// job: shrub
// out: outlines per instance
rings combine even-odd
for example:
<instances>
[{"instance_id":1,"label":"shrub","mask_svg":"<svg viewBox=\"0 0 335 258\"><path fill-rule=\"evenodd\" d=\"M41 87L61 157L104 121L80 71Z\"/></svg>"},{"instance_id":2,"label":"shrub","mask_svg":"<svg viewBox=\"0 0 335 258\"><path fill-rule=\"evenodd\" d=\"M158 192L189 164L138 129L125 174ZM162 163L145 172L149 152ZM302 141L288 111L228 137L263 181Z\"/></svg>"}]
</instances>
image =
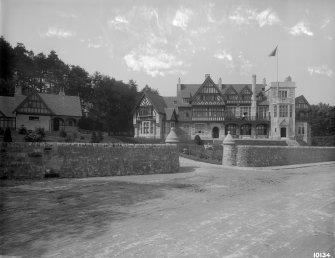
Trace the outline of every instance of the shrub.
<instances>
[{"instance_id":1,"label":"shrub","mask_svg":"<svg viewBox=\"0 0 335 258\"><path fill-rule=\"evenodd\" d=\"M76 132L75 132L72 134L73 138L73 139L77 139L77 137L78 137Z\"/></svg>"},{"instance_id":2,"label":"shrub","mask_svg":"<svg viewBox=\"0 0 335 258\"><path fill-rule=\"evenodd\" d=\"M72 139L71 135L68 135L67 137L66 135L65 142L69 142L67 143L72 142L73 142L73 137Z\"/></svg>"},{"instance_id":3,"label":"shrub","mask_svg":"<svg viewBox=\"0 0 335 258\"><path fill-rule=\"evenodd\" d=\"M194 143L198 145L202 145L203 143L203 142L199 135L196 135L194 139Z\"/></svg>"},{"instance_id":4,"label":"shrub","mask_svg":"<svg viewBox=\"0 0 335 258\"><path fill-rule=\"evenodd\" d=\"M12 142L12 138L10 128L6 128L6 131L5 129L4 135L3 142Z\"/></svg>"},{"instance_id":5,"label":"shrub","mask_svg":"<svg viewBox=\"0 0 335 258\"><path fill-rule=\"evenodd\" d=\"M89 142L94 143L98 143L98 139L95 131L93 131L91 137L91 141Z\"/></svg>"},{"instance_id":6,"label":"shrub","mask_svg":"<svg viewBox=\"0 0 335 258\"><path fill-rule=\"evenodd\" d=\"M103 132L102 131L98 131L97 137L97 141L100 142L104 141L103 140Z\"/></svg>"},{"instance_id":7,"label":"shrub","mask_svg":"<svg viewBox=\"0 0 335 258\"><path fill-rule=\"evenodd\" d=\"M25 126L23 125L21 125L18 131L19 135L20 134L26 135L27 134L27 130Z\"/></svg>"},{"instance_id":8,"label":"shrub","mask_svg":"<svg viewBox=\"0 0 335 258\"><path fill-rule=\"evenodd\" d=\"M37 135L38 134L44 139L46 135L44 128L37 128L36 131Z\"/></svg>"},{"instance_id":9,"label":"shrub","mask_svg":"<svg viewBox=\"0 0 335 258\"><path fill-rule=\"evenodd\" d=\"M41 142L43 139L43 137L39 134L37 132L29 131L25 137L24 138L26 142Z\"/></svg>"},{"instance_id":10,"label":"shrub","mask_svg":"<svg viewBox=\"0 0 335 258\"><path fill-rule=\"evenodd\" d=\"M61 130L59 135L61 135L59 136L65 138L67 135L66 131L62 130Z\"/></svg>"}]
</instances>

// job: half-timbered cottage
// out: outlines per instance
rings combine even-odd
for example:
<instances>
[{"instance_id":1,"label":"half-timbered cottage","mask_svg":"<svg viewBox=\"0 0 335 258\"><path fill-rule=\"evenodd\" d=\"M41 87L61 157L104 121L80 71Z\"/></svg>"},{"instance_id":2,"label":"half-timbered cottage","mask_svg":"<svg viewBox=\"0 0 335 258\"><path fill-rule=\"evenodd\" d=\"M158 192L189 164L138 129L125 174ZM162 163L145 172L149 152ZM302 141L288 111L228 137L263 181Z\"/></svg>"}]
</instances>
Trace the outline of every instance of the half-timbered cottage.
<instances>
[{"instance_id":1,"label":"half-timbered cottage","mask_svg":"<svg viewBox=\"0 0 335 258\"><path fill-rule=\"evenodd\" d=\"M177 86L177 97L163 97L146 93L136 107L134 114L135 137L164 138L169 132L171 126L176 126L179 137L192 140L197 135L206 140L218 139L222 140L229 131L235 138L248 138L257 139L261 138L280 139L296 139L296 136L307 142L308 126L307 121L300 121L304 113L308 113L309 105L306 99L302 95L295 100L295 84L289 76L284 82L272 83L267 85L265 79L260 84L256 84L256 75L252 75L252 84L223 84L221 78L216 84L207 73L203 84L182 84L179 78ZM296 111L295 106L298 102L299 115L296 119ZM305 109L301 109L303 103ZM300 127L306 129L296 129Z\"/></svg>"},{"instance_id":2,"label":"half-timbered cottage","mask_svg":"<svg viewBox=\"0 0 335 258\"><path fill-rule=\"evenodd\" d=\"M38 93L37 91L32 91L27 95L23 95L20 87L16 87L14 97L4 96L0 96L0 127L4 128L8 127L12 129L16 129L22 126L26 127L29 130L34 130L37 128L44 128L45 131L60 131L58 130L72 131L76 130L78 121L82 117L82 113L80 99L78 96L66 96L63 90L62 90L57 94Z\"/></svg>"}]
</instances>

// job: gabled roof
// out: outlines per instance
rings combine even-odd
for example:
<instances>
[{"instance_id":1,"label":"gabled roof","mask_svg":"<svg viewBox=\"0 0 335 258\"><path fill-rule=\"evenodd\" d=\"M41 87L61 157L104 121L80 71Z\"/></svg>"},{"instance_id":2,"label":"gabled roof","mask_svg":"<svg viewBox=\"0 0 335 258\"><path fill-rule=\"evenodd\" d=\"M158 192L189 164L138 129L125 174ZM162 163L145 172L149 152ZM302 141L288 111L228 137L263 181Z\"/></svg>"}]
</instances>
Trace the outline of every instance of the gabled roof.
<instances>
[{"instance_id":1,"label":"gabled roof","mask_svg":"<svg viewBox=\"0 0 335 258\"><path fill-rule=\"evenodd\" d=\"M205 80L197 90L192 97L191 101L195 99L195 98L204 86L208 83L210 83L218 92L218 93L222 95L221 91L218 86L214 83L210 76L207 76Z\"/></svg>"},{"instance_id":2,"label":"gabled roof","mask_svg":"<svg viewBox=\"0 0 335 258\"><path fill-rule=\"evenodd\" d=\"M82 112L81 108L80 99L78 96L67 96L51 94L33 92L32 94L36 94L45 104L49 108L53 115L64 116L75 116L80 117L82 116ZM28 97L24 95L16 95L18 96L10 97L4 96L0 96L0 110L5 116L10 117L15 117L14 111L19 108Z\"/></svg>"},{"instance_id":3,"label":"gabled roof","mask_svg":"<svg viewBox=\"0 0 335 258\"><path fill-rule=\"evenodd\" d=\"M310 104L309 103L303 95L301 95L295 98L295 104L302 103L307 104L309 108L310 106Z\"/></svg>"},{"instance_id":4,"label":"gabled roof","mask_svg":"<svg viewBox=\"0 0 335 258\"><path fill-rule=\"evenodd\" d=\"M188 103L183 103L183 98L190 98L190 99L194 96L196 92L199 88L202 85L200 84L181 84L180 86L181 90L177 92L177 98L178 106L190 106L190 104Z\"/></svg>"},{"instance_id":5,"label":"gabled roof","mask_svg":"<svg viewBox=\"0 0 335 258\"><path fill-rule=\"evenodd\" d=\"M23 95L18 95L13 97L7 96L0 96L0 111L4 116L9 117L15 117L15 115L13 112L18 105L23 102L23 100L27 97Z\"/></svg>"},{"instance_id":6,"label":"gabled roof","mask_svg":"<svg viewBox=\"0 0 335 258\"><path fill-rule=\"evenodd\" d=\"M144 92L140 100L141 101L146 96L149 100L155 109L158 113L163 114L165 113L165 110L164 110L167 106L165 102L163 97L157 94L152 93L148 91L144 91Z\"/></svg>"},{"instance_id":7,"label":"gabled roof","mask_svg":"<svg viewBox=\"0 0 335 258\"><path fill-rule=\"evenodd\" d=\"M180 84L180 86L181 90L177 92L177 93L178 106L191 106L190 104L184 103L182 102L182 98L193 98L196 92L198 91L202 84ZM229 88L233 88L236 92L238 94L246 87L248 87L251 92L252 86L251 84L222 84L221 89L218 84L215 84L217 88L223 95L226 94L226 93ZM264 85L262 84L256 84L256 95L263 91Z\"/></svg>"},{"instance_id":8,"label":"gabled roof","mask_svg":"<svg viewBox=\"0 0 335 258\"><path fill-rule=\"evenodd\" d=\"M42 99L41 97L36 90L33 90L29 95L25 97L25 98L13 111L13 113L20 113L20 108L24 106L32 97L32 96L36 96L37 98L38 99L43 103L45 107L48 111L45 115L54 115L54 113L49 107Z\"/></svg>"},{"instance_id":9,"label":"gabled roof","mask_svg":"<svg viewBox=\"0 0 335 258\"><path fill-rule=\"evenodd\" d=\"M252 91L248 85L246 85L240 90L239 94L242 94L243 91L247 91L249 93L247 94L252 94Z\"/></svg>"},{"instance_id":10,"label":"gabled roof","mask_svg":"<svg viewBox=\"0 0 335 258\"><path fill-rule=\"evenodd\" d=\"M238 93L235 88L231 85L225 88L225 93L223 94L233 94L238 95Z\"/></svg>"},{"instance_id":11,"label":"gabled roof","mask_svg":"<svg viewBox=\"0 0 335 258\"><path fill-rule=\"evenodd\" d=\"M78 96L74 96L58 95L42 93L38 93L38 94L45 103L51 110L55 115L62 116L76 116L81 117L82 113L80 99Z\"/></svg>"},{"instance_id":12,"label":"gabled roof","mask_svg":"<svg viewBox=\"0 0 335 258\"><path fill-rule=\"evenodd\" d=\"M176 113L174 108L165 108L166 120L169 120L176 121Z\"/></svg>"}]
</instances>

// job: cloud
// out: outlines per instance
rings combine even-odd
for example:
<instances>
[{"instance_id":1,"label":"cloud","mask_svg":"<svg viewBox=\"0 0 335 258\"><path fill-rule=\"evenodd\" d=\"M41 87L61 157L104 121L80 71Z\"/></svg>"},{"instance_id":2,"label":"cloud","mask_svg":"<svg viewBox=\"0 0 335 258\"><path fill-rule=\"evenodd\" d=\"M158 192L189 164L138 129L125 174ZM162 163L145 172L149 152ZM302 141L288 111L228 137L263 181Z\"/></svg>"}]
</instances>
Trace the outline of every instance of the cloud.
<instances>
[{"instance_id":1,"label":"cloud","mask_svg":"<svg viewBox=\"0 0 335 258\"><path fill-rule=\"evenodd\" d=\"M217 51L214 55L215 58L220 59L226 60L229 61L233 61L233 59L232 55L225 50L221 50L223 51Z\"/></svg>"},{"instance_id":2,"label":"cloud","mask_svg":"<svg viewBox=\"0 0 335 258\"><path fill-rule=\"evenodd\" d=\"M259 27L268 26L273 26L273 25L281 23L281 22L276 13L270 8L264 10L258 13L257 10L253 9L244 8L240 6L240 7L236 8L232 14L228 16L228 19L233 23L239 25L248 25L256 22L259 26Z\"/></svg>"},{"instance_id":3,"label":"cloud","mask_svg":"<svg viewBox=\"0 0 335 258\"><path fill-rule=\"evenodd\" d=\"M190 16L194 13L189 9L180 8L182 9L178 10L177 11L173 19L172 23L173 25L182 29L185 30L187 29L190 18Z\"/></svg>"},{"instance_id":4,"label":"cloud","mask_svg":"<svg viewBox=\"0 0 335 258\"><path fill-rule=\"evenodd\" d=\"M320 28L322 29L326 27L330 22L330 20L331 19L327 18L323 20Z\"/></svg>"},{"instance_id":5,"label":"cloud","mask_svg":"<svg viewBox=\"0 0 335 258\"><path fill-rule=\"evenodd\" d=\"M257 21L260 27L262 27L266 25L271 26L275 24L280 23L280 21L277 15L270 9L267 9L258 14L255 18Z\"/></svg>"},{"instance_id":6,"label":"cloud","mask_svg":"<svg viewBox=\"0 0 335 258\"><path fill-rule=\"evenodd\" d=\"M307 71L311 74L309 75L317 74L321 75L325 75L331 78L332 78L333 74L333 70L331 69L326 65L322 65L320 66L309 66L307 69Z\"/></svg>"},{"instance_id":7,"label":"cloud","mask_svg":"<svg viewBox=\"0 0 335 258\"><path fill-rule=\"evenodd\" d=\"M118 30L122 30L123 29L125 25L129 24L129 21L123 16L122 16L119 15L115 17L107 22L109 26L111 26Z\"/></svg>"},{"instance_id":8,"label":"cloud","mask_svg":"<svg viewBox=\"0 0 335 258\"><path fill-rule=\"evenodd\" d=\"M71 31L67 31L63 29L55 27L49 27L47 32L41 36L47 37L64 38L69 38L75 36L75 33Z\"/></svg>"},{"instance_id":9,"label":"cloud","mask_svg":"<svg viewBox=\"0 0 335 258\"><path fill-rule=\"evenodd\" d=\"M180 68L183 64L182 60L177 59L177 57L172 54L167 52L167 51L155 48L149 48L142 46L138 48L129 52L124 58L126 64L131 70L136 71L143 71L149 75L153 77L160 76L164 76L167 74L176 73L180 72Z\"/></svg>"},{"instance_id":10,"label":"cloud","mask_svg":"<svg viewBox=\"0 0 335 258\"><path fill-rule=\"evenodd\" d=\"M311 29L302 22L297 23L295 26L294 26L289 29L289 33L296 36L300 35L305 34L309 36L313 36L315 34L310 30Z\"/></svg>"},{"instance_id":11,"label":"cloud","mask_svg":"<svg viewBox=\"0 0 335 258\"><path fill-rule=\"evenodd\" d=\"M331 35L327 35L326 38L326 39L331 40L333 40L333 37Z\"/></svg>"}]
</instances>

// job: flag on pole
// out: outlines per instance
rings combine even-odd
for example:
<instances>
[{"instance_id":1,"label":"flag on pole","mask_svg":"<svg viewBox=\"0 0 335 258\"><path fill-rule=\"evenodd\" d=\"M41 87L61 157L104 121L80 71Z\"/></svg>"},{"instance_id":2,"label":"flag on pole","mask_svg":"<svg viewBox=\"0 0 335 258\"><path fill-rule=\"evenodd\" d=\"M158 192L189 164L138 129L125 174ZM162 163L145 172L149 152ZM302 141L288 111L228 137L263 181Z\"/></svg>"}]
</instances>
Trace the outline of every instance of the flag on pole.
<instances>
[{"instance_id":1,"label":"flag on pole","mask_svg":"<svg viewBox=\"0 0 335 258\"><path fill-rule=\"evenodd\" d=\"M269 55L269 57L276 56L277 52L277 49L278 45Z\"/></svg>"}]
</instances>

